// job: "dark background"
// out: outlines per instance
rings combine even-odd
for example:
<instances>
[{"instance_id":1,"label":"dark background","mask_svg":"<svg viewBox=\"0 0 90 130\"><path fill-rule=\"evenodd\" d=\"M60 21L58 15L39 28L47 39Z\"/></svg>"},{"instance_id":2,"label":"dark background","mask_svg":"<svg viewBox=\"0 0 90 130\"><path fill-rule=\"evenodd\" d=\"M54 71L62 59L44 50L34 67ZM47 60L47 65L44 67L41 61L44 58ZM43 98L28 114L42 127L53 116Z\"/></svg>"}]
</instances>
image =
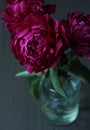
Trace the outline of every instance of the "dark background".
<instances>
[{"instance_id":1,"label":"dark background","mask_svg":"<svg viewBox=\"0 0 90 130\"><path fill-rule=\"evenodd\" d=\"M69 125L65 126L56 126L49 123L43 115L40 110L40 102L33 98L29 95L28 83L26 79L24 78L17 78L16 79L15 74L25 69L25 67L21 67L18 62L14 57L11 51L11 49L9 43L10 39L10 35L6 29L2 21L0 21L0 130L61 130L86 130L90 130L90 93L90 85L84 84L83 82L80 92L80 113L78 119L73 123ZM59 20L65 17L67 12L70 11L78 11L86 13L90 13L90 0L46 0L47 3L55 3L57 6L56 12L54 13L54 17L55 17ZM5 0L0 0L0 10L6 7L6 3ZM90 68L90 61L83 57L82 62Z\"/></svg>"}]
</instances>

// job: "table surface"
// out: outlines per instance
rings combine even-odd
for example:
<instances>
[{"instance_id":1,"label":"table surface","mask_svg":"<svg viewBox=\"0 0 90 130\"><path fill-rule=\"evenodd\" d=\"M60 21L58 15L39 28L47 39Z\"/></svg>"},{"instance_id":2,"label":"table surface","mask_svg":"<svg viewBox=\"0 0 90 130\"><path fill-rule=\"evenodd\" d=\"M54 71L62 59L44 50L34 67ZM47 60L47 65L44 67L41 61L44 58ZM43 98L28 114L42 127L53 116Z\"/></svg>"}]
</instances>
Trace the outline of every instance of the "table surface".
<instances>
[{"instance_id":1,"label":"table surface","mask_svg":"<svg viewBox=\"0 0 90 130\"><path fill-rule=\"evenodd\" d=\"M80 112L78 117L76 121L73 123L69 125L65 126L58 126L50 124L44 116L41 111L40 102L40 100L37 101L37 100L30 96L29 91L27 79L23 78L16 78L15 75L16 73L25 69L24 67L21 67L12 54L11 49L9 43L10 37L9 33L5 30L4 24L0 21L0 130L61 130L90 130L90 85L84 84L83 83L81 88L80 95ZM82 0L82 4L81 4L77 2L79 1L73 0L73 2L70 0L69 3L71 2L72 3L68 5L66 4L64 5L65 0L61 0L62 3L61 3L60 7L64 6L67 7L66 10L63 10L63 14L69 9L76 9L80 10L79 6L80 7L82 8L80 9L90 13L90 9L89 9L88 5L90 5L90 0ZM0 10L1 8L1 7L5 7L5 1L0 1ZM87 61L87 60L83 61L88 63L87 64L90 68L90 62ZM58 7L58 1L60 0L56 0L56 3ZM78 4L77 6L75 3L78 3ZM54 1L55 4L55 0L51 0ZM57 13L56 13L57 15L59 14Z\"/></svg>"}]
</instances>

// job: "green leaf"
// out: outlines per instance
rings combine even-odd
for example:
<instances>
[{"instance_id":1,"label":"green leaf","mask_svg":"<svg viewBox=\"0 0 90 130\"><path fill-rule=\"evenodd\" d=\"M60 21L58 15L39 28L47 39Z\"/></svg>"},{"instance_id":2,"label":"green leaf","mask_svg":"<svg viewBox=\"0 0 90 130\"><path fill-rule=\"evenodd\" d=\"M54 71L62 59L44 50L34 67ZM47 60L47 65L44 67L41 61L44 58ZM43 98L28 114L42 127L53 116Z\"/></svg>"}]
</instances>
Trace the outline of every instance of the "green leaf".
<instances>
[{"instance_id":1,"label":"green leaf","mask_svg":"<svg viewBox=\"0 0 90 130\"><path fill-rule=\"evenodd\" d=\"M58 75L58 71L57 68L52 69L50 71L50 75L51 81L55 90L62 96L66 98L68 98L63 86L63 84Z\"/></svg>"},{"instance_id":2,"label":"green leaf","mask_svg":"<svg viewBox=\"0 0 90 130\"><path fill-rule=\"evenodd\" d=\"M44 72L46 73L44 74L38 73L34 73L30 74L26 71L20 72L17 74L16 73L16 77L27 77L29 82L29 86L31 95L37 98L38 99L39 99L42 85L43 85L44 80L47 75L48 77L48 70L47 68Z\"/></svg>"},{"instance_id":3,"label":"green leaf","mask_svg":"<svg viewBox=\"0 0 90 130\"><path fill-rule=\"evenodd\" d=\"M67 72L72 75L77 77L81 80L90 84L90 71L87 67L82 64L78 58L76 58L76 59L72 61L69 65L65 65L62 67L61 68L62 70Z\"/></svg>"},{"instance_id":4,"label":"green leaf","mask_svg":"<svg viewBox=\"0 0 90 130\"><path fill-rule=\"evenodd\" d=\"M22 71L24 72L20 72L16 74L16 77L27 77L31 75L26 71Z\"/></svg>"},{"instance_id":5,"label":"green leaf","mask_svg":"<svg viewBox=\"0 0 90 130\"><path fill-rule=\"evenodd\" d=\"M38 100L40 98L40 94L43 83L46 76L47 71L45 71L45 74L38 73L34 73L30 75L29 76L28 78L30 91L32 96L36 97Z\"/></svg>"}]
</instances>

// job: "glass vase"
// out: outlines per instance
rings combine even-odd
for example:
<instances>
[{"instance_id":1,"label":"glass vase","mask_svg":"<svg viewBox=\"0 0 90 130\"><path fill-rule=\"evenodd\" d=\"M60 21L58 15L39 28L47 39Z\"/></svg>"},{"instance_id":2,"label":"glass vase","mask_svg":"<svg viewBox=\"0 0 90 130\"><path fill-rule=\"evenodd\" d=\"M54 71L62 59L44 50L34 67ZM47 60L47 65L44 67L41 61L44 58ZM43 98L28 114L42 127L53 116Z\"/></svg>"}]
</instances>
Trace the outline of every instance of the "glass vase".
<instances>
[{"instance_id":1,"label":"glass vase","mask_svg":"<svg viewBox=\"0 0 90 130\"><path fill-rule=\"evenodd\" d=\"M48 118L51 123L59 125L64 125L69 124L74 121L77 117L79 112L79 92L81 83L79 79L75 77L69 75L67 78L63 77L59 77L61 81L62 80L63 81L65 93L66 93L68 98L66 98L62 96L57 92L56 91L53 86L49 77L45 79L44 85L42 89L41 103L41 107L42 111L47 118Z\"/></svg>"}]
</instances>

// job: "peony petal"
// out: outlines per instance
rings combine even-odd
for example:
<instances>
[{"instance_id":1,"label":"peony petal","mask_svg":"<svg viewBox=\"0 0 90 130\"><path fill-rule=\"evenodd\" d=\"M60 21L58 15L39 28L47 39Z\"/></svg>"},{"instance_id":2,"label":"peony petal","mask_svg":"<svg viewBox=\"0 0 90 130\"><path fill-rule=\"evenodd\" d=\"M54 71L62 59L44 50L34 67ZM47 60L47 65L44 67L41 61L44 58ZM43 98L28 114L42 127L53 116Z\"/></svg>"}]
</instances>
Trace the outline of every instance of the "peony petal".
<instances>
[{"instance_id":1,"label":"peony petal","mask_svg":"<svg viewBox=\"0 0 90 130\"><path fill-rule=\"evenodd\" d=\"M28 67L26 67L28 72L31 74L33 71L33 67L29 65L26 66Z\"/></svg>"},{"instance_id":2,"label":"peony petal","mask_svg":"<svg viewBox=\"0 0 90 130\"><path fill-rule=\"evenodd\" d=\"M59 40L56 44L56 51L55 56L57 56L57 55L61 49L61 48L63 44L61 40Z\"/></svg>"},{"instance_id":3,"label":"peony petal","mask_svg":"<svg viewBox=\"0 0 90 130\"><path fill-rule=\"evenodd\" d=\"M24 30L18 34L18 38L20 38L24 36L28 31L28 29L26 29Z\"/></svg>"},{"instance_id":4,"label":"peony petal","mask_svg":"<svg viewBox=\"0 0 90 130\"><path fill-rule=\"evenodd\" d=\"M54 53L54 49L52 48L51 47L49 51L52 55Z\"/></svg>"}]
</instances>

